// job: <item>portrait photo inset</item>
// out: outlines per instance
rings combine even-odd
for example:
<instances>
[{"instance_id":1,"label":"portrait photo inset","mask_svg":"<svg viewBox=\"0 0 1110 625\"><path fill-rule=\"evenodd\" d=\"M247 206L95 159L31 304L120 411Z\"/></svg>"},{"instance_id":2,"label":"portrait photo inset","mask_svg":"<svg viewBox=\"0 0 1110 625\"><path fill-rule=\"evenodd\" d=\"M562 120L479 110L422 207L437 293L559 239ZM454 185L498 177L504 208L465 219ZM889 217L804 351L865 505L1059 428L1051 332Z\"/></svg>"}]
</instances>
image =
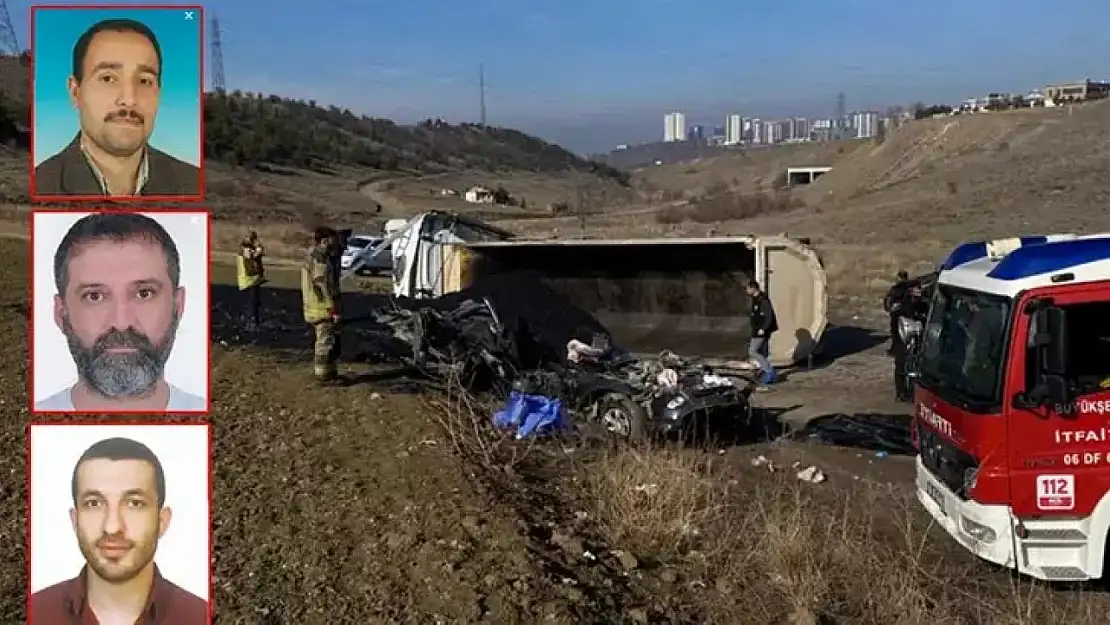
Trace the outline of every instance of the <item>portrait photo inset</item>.
<instances>
[{"instance_id":1,"label":"portrait photo inset","mask_svg":"<svg viewBox=\"0 0 1110 625\"><path fill-rule=\"evenodd\" d=\"M208 425L30 425L30 512L29 623L45 625L68 623L162 623L177 625L204 625L209 622L211 535Z\"/></svg>"},{"instance_id":2,"label":"portrait photo inset","mask_svg":"<svg viewBox=\"0 0 1110 625\"><path fill-rule=\"evenodd\" d=\"M203 155L202 10L198 7L87 8L78 6L36 7L32 10L33 126L31 197L50 200L154 198L178 201L201 201L203 185Z\"/></svg>"},{"instance_id":3,"label":"portrait photo inset","mask_svg":"<svg viewBox=\"0 0 1110 625\"><path fill-rule=\"evenodd\" d=\"M209 214L186 212L143 213L107 211L90 213L36 212L33 216L33 352L32 361L34 412L122 413L205 412L208 404L208 351L209 291L207 281Z\"/></svg>"}]
</instances>

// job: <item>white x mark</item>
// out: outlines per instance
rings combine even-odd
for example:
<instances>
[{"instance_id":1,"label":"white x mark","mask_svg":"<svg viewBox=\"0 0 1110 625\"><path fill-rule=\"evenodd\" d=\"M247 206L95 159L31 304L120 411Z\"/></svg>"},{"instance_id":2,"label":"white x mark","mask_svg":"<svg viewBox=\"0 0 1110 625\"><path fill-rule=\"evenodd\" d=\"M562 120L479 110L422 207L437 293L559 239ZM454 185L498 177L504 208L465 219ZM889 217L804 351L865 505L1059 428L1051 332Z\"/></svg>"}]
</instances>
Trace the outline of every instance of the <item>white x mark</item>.
<instances>
[{"instance_id":1,"label":"white x mark","mask_svg":"<svg viewBox=\"0 0 1110 625\"><path fill-rule=\"evenodd\" d=\"M194 11L187 11L183 14L185 15L185 20L189 21L194 20Z\"/></svg>"}]
</instances>

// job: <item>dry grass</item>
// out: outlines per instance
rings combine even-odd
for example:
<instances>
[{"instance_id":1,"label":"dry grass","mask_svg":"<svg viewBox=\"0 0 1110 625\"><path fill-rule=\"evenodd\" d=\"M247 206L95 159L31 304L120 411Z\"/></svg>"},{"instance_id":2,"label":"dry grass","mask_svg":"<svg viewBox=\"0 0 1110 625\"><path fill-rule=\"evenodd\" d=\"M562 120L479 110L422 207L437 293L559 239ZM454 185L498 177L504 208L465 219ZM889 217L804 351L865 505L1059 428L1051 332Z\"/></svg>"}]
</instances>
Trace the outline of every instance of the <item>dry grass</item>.
<instances>
[{"instance_id":1,"label":"dry grass","mask_svg":"<svg viewBox=\"0 0 1110 625\"><path fill-rule=\"evenodd\" d=\"M1039 625L1058 622L1089 624L1104 623L1110 595L1016 578L975 558L959 546L920 509L910 485L838 479L817 485L799 481L792 470L770 472L742 461L748 454L724 454L674 446L590 445L588 440L516 441L488 427L492 406L482 405L455 386L428 406L467 472L499 485L495 490L527 510L525 524L557 543L573 543L556 568L564 581L610 571L603 587L620 590L624 606L645 602L652 622L694 622L763 625L872 624ZM609 564L604 554L634 555L634 563ZM592 552L595 564L583 564L582 549Z\"/></svg>"},{"instance_id":2,"label":"dry grass","mask_svg":"<svg viewBox=\"0 0 1110 625\"><path fill-rule=\"evenodd\" d=\"M797 201L786 191L749 194L729 191L718 191L717 193L705 196L682 205L672 205L661 208L655 215L656 221L662 224L673 225L688 221L700 224L714 224L729 220L746 219L770 213L785 211L798 207Z\"/></svg>"},{"instance_id":3,"label":"dry grass","mask_svg":"<svg viewBox=\"0 0 1110 625\"><path fill-rule=\"evenodd\" d=\"M833 166L865 144L859 141L840 141L836 142L800 144L745 150L683 164L668 165L642 168L635 171L634 179L641 187L652 190L682 194L701 195L721 186L740 193L749 194L772 191L780 187L788 167L813 166Z\"/></svg>"},{"instance_id":4,"label":"dry grass","mask_svg":"<svg viewBox=\"0 0 1110 625\"><path fill-rule=\"evenodd\" d=\"M1050 622L1104 623L1105 597L1079 593L1062 593L1039 583L1013 579L959 551L946 535L931 524L904 487L862 483L812 485L796 480L790 471L773 474L728 466L711 455L686 450L630 449L606 456L586 473L595 477L590 486L605 531L615 544L674 572L673 579L684 587L706 623L823 623L883 624L982 623L1043 625Z\"/></svg>"},{"instance_id":5,"label":"dry grass","mask_svg":"<svg viewBox=\"0 0 1110 625\"><path fill-rule=\"evenodd\" d=\"M550 206L562 203L575 206L580 199L596 209L626 205L637 199L634 192L611 181L583 174L572 173L552 175L523 172L516 173L461 172L414 178L402 178L379 185L380 189L413 209L436 208L470 213L479 212L486 213L489 218L529 218L550 216ZM514 198L525 203L523 207L476 206L468 203L460 196L477 184L493 189L503 187ZM457 192L459 196L443 196L439 194L444 188Z\"/></svg>"}]
</instances>

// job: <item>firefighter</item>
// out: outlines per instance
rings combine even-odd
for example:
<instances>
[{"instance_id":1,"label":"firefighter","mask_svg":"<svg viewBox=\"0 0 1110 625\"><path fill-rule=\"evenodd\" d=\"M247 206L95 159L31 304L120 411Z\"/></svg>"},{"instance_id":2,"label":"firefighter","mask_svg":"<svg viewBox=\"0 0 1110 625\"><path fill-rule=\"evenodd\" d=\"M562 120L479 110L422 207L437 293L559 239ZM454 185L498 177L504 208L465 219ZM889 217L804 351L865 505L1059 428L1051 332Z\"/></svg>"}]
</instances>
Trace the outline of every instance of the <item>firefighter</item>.
<instances>
[{"instance_id":1,"label":"firefighter","mask_svg":"<svg viewBox=\"0 0 1110 625\"><path fill-rule=\"evenodd\" d=\"M251 230L246 238L241 241L239 253L237 257L237 282L243 301L242 317L245 326L248 330L257 329L261 324L261 287L265 282L263 262L264 250L256 231Z\"/></svg>"},{"instance_id":2,"label":"firefighter","mask_svg":"<svg viewBox=\"0 0 1110 625\"><path fill-rule=\"evenodd\" d=\"M313 328L315 337L313 367L314 378L321 383L334 382L338 377L337 364L339 352L338 330L340 294L338 264L334 262L340 237L336 231L326 227L316 228L313 237L313 244L302 270L301 284L304 318Z\"/></svg>"}]
</instances>

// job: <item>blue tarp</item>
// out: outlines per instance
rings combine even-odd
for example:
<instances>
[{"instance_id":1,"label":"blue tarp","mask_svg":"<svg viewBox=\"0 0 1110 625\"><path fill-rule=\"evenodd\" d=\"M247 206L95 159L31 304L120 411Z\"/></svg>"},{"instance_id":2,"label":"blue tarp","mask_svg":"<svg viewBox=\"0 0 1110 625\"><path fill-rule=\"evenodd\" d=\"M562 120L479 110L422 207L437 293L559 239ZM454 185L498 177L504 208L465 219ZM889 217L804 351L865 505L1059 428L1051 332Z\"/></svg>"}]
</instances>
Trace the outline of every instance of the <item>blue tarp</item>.
<instances>
[{"instance_id":1,"label":"blue tarp","mask_svg":"<svg viewBox=\"0 0 1110 625\"><path fill-rule=\"evenodd\" d=\"M571 422L565 412L561 400L539 395L528 394L513 390L504 407L493 415L493 424L500 429L516 428L516 439L521 439L532 436L542 436L557 430L571 429Z\"/></svg>"}]
</instances>

